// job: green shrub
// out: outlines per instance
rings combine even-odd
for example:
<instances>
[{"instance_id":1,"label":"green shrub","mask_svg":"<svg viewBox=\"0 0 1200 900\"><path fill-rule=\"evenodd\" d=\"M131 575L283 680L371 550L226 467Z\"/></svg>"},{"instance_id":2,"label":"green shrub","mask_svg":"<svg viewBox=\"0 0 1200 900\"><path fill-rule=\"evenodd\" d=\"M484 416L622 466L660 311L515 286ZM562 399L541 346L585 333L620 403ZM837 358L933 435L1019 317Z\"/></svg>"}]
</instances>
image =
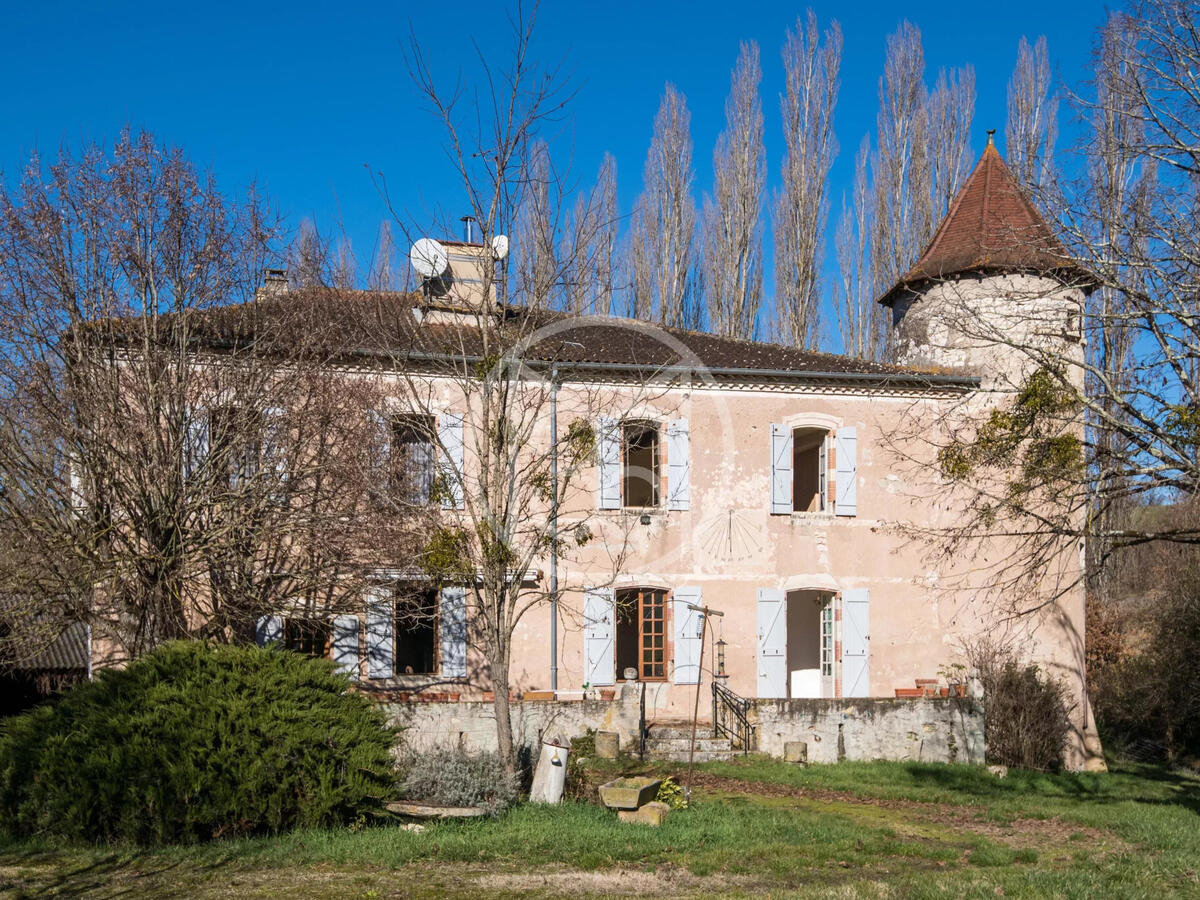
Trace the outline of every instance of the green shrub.
<instances>
[{"instance_id":1,"label":"green shrub","mask_svg":"<svg viewBox=\"0 0 1200 900\"><path fill-rule=\"evenodd\" d=\"M498 755L490 753L469 754L463 751L430 753L410 760L407 765L407 775L401 789L404 796L412 800L438 805L482 808L492 815L496 815L515 803L519 796L521 782L519 774L506 772Z\"/></svg>"},{"instance_id":2,"label":"green shrub","mask_svg":"<svg viewBox=\"0 0 1200 900\"><path fill-rule=\"evenodd\" d=\"M665 803L674 810L688 809L689 801L683 787L669 776L662 781L656 796L657 801Z\"/></svg>"},{"instance_id":3,"label":"green shrub","mask_svg":"<svg viewBox=\"0 0 1200 900\"><path fill-rule=\"evenodd\" d=\"M180 642L169 644L119 670L109 670L63 694L58 701L10 719L0 731L0 827L15 837L50 835L95 842L190 843L232 835L272 833L294 828L345 823L378 808L380 798L394 786L393 733L365 696L348 691L349 679L334 672L332 664L283 651Z\"/></svg>"}]
</instances>

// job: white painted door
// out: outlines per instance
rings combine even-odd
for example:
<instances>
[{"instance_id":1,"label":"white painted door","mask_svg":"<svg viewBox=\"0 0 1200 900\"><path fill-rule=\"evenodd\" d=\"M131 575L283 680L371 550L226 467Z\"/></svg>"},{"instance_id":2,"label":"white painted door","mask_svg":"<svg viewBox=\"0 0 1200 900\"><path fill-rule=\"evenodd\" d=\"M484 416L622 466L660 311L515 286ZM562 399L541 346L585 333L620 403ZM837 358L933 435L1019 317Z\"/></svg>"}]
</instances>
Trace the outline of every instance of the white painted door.
<instances>
[{"instance_id":1,"label":"white painted door","mask_svg":"<svg viewBox=\"0 0 1200 900\"><path fill-rule=\"evenodd\" d=\"M786 594L783 590L759 588L757 595L757 649L758 671L758 698L787 698L787 605Z\"/></svg>"},{"instance_id":2,"label":"white painted door","mask_svg":"<svg viewBox=\"0 0 1200 900\"><path fill-rule=\"evenodd\" d=\"M584 616L585 678L590 685L613 685L615 680L614 633L615 615L614 592L612 588L586 588Z\"/></svg>"},{"instance_id":3,"label":"white painted door","mask_svg":"<svg viewBox=\"0 0 1200 900\"><path fill-rule=\"evenodd\" d=\"M867 589L847 589L843 594L842 693L844 697L871 697L869 678L869 593Z\"/></svg>"}]
</instances>

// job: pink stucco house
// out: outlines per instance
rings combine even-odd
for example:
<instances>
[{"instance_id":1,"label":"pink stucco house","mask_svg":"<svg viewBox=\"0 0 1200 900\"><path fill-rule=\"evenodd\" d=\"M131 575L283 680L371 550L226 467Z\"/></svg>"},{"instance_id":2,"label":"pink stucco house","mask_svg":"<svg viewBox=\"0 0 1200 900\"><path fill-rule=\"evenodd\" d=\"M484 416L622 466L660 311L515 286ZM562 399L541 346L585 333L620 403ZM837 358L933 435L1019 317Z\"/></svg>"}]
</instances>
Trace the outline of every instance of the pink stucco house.
<instances>
[{"instance_id":1,"label":"pink stucco house","mask_svg":"<svg viewBox=\"0 0 1200 900\"><path fill-rule=\"evenodd\" d=\"M1065 553L1054 574L1065 586L1035 613L1014 620L972 563L941 558L913 535L953 526L960 513L936 466L936 428L949 417L985 412L1028 374L1028 362L1007 343L987 336L1030 327L1069 356L1079 352L1078 318L1089 281L1074 268L990 143L919 263L880 300L892 310L897 362L890 365L601 317L547 319L543 360L557 365L558 402L565 411L600 393L608 405L594 416L595 458L570 498L563 498L562 532L586 525L595 538L570 558L546 557L517 577L558 585L557 603L527 614L514 637L511 672L513 693L536 691L565 699L635 681L646 686L647 717L665 722L690 716L698 682L719 673L730 692L745 698L873 698L901 696L963 659L962 643L981 633L1006 633L1027 655L1067 682L1077 706L1069 764L1081 768L1098 753L1085 690L1081 553ZM413 573L394 567L380 571L358 614L345 612L313 625L282 611L259 621L259 638L330 655L371 690L481 697L491 687L472 643L469 593L463 586L428 591ZM429 377L430 412L419 422L399 406L388 411L391 452L410 469L403 489L420 502L441 470L471 478L470 413L453 381ZM427 292L388 298L414 330L470 327ZM446 242L461 286L491 250L476 244ZM449 515L464 504L461 488L440 499ZM670 374L647 391L645 372L657 368ZM537 427L531 440L552 441L550 420ZM703 629L697 607L714 610Z\"/></svg>"}]
</instances>

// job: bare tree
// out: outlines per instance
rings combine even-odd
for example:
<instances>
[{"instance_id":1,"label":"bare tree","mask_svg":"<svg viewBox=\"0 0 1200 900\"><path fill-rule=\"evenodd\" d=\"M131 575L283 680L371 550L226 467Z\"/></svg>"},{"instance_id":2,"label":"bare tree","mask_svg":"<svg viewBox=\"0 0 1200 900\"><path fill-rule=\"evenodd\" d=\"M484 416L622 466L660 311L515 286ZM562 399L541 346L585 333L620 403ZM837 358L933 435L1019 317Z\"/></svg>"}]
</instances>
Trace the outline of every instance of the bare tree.
<instances>
[{"instance_id":1,"label":"bare tree","mask_svg":"<svg viewBox=\"0 0 1200 900\"><path fill-rule=\"evenodd\" d=\"M644 189L635 210L635 222L632 238L634 297L630 307L632 314L640 319L649 311L665 324L678 327L700 327L700 308L695 295L695 204L693 196L692 142L690 134L690 116L684 96L671 84L667 84L654 124L654 130L644 169Z\"/></svg>"},{"instance_id":2,"label":"bare tree","mask_svg":"<svg viewBox=\"0 0 1200 900\"><path fill-rule=\"evenodd\" d=\"M49 168L35 158L13 189L0 188L0 291L6 312L0 366L0 522L0 585L19 616L89 624L98 650L114 661L134 657L171 638L200 635L219 640L246 638L257 616L289 599L334 603L355 571L340 516L354 511L353 502L327 503L338 496L355 496L334 476L329 454L306 442L314 434L330 434L345 426L343 401L314 370L307 330L273 294L256 291L280 230L253 189L242 202L230 201L176 149L157 144L150 135L125 133L109 153L93 146L77 157L66 152ZM269 308L288 313L266 328L259 316ZM279 275L272 287L287 289Z\"/></svg>"},{"instance_id":3,"label":"bare tree","mask_svg":"<svg viewBox=\"0 0 1200 900\"><path fill-rule=\"evenodd\" d=\"M566 308L573 313L608 315L612 312L615 286L614 268L618 225L616 187L616 163L611 154L605 153L595 184L589 192L578 195L562 255L573 262L568 276Z\"/></svg>"},{"instance_id":4,"label":"bare tree","mask_svg":"<svg viewBox=\"0 0 1200 900\"><path fill-rule=\"evenodd\" d=\"M877 302L879 292L872 276L870 239L873 232L873 217L872 191L869 179L870 141L864 137L855 160L855 173L850 205L843 200L843 207L835 237L835 246L841 278L836 287L838 323L843 353L863 359L882 360L885 355L890 318L887 309Z\"/></svg>"},{"instance_id":5,"label":"bare tree","mask_svg":"<svg viewBox=\"0 0 1200 900\"><path fill-rule=\"evenodd\" d=\"M373 256L367 281L367 286L370 290L381 291L393 290L396 288L394 266L395 245L391 232L391 224L385 219L380 225L376 247Z\"/></svg>"},{"instance_id":6,"label":"bare tree","mask_svg":"<svg viewBox=\"0 0 1200 900\"><path fill-rule=\"evenodd\" d=\"M837 100L843 35L836 21L821 36L815 14L810 11L806 20L797 20L794 30L788 32L783 54L787 83L781 102L786 151L781 168L782 185L775 198L773 222L775 246L775 303L773 333L779 339L807 348L816 347L819 334L820 270L823 254L823 232L828 213L827 176L838 147L833 130L833 116Z\"/></svg>"},{"instance_id":7,"label":"bare tree","mask_svg":"<svg viewBox=\"0 0 1200 900\"><path fill-rule=\"evenodd\" d=\"M1057 135L1058 98L1054 92L1046 39L1041 35L1032 47L1024 36L1019 42L1017 60L1008 85L1005 135L1007 160L1019 182L1027 187L1036 198L1039 188L1049 181L1053 164L1054 145Z\"/></svg>"},{"instance_id":8,"label":"bare tree","mask_svg":"<svg viewBox=\"0 0 1200 900\"><path fill-rule=\"evenodd\" d=\"M704 284L710 330L721 335L752 338L761 298L762 274L762 206L766 175L763 141L763 118L758 90L761 79L758 45L743 42L731 78L731 89L725 105L726 127L719 137L713 153L714 180L712 197L705 196L702 231Z\"/></svg>"},{"instance_id":9,"label":"bare tree","mask_svg":"<svg viewBox=\"0 0 1200 900\"><path fill-rule=\"evenodd\" d=\"M973 67L969 66L949 72L940 70L934 88L927 96L925 115L925 138L928 143L927 157L930 169L928 180L931 230L946 214L954 197L969 171L972 161L969 157L969 135L973 118L975 98L975 77Z\"/></svg>"},{"instance_id":10,"label":"bare tree","mask_svg":"<svg viewBox=\"0 0 1200 900\"><path fill-rule=\"evenodd\" d=\"M874 206L874 231L872 235L873 277L877 285L893 285L917 258L932 232L928 151L925 115L924 58L919 28L906 21L888 38L884 71L879 83L880 107L877 116L877 149L873 162Z\"/></svg>"},{"instance_id":11,"label":"bare tree","mask_svg":"<svg viewBox=\"0 0 1200 900\"><path fill-rule=\"evenodd\" d=\"M422 442L441 461L433 485L416 503L390 495L385 501L417 516L423 544L412 557L436 581L462 598L463 606L441 620L460 623L471 655L458 674L493 692L499 749L506 766L517 766L509 698L515 634L524 621L539 610L570 619L573 609L566 599L613 580L624 554L620 523L610 518L597 521L594 495L580 486L601 445L616 439L610 423L620 418L624 404L572 374L581 338L572 340L573 327L594 327L594 321L557 315L562 285L572 285L580 297L604 297L604 270L582 258L596 242L569 238L562 184L540 139L545 129L562 115L571 89L556 70L537 65L529 58L533 21L519 8L513 20L513 49L502 78L486 59L480 62L481 95L460 105L461 91L443 92L429 68L426 45L414 37L407 50L411 73L444 129L448 154L481 233L480 246L463 248L462 279L431 279L424 287L442 317L438 329L418 329L398 343L379 329L378 353L388 361L377 382L404 415L416 415L422 424ZM669 89L648 171L650 214L672 237L660 245L662 268L676 266L674 278L655 285L667 309L679 310L686 293L690 240L686 114L681 97ZM497 265L487 245L502 223L527 215L507 266ZM602 232L611 226L612 216L587 204L573 222L592 221ZM596 208L612 208L612 166L603 167ZM571 559L584 583L558 581L562 561Z\"/></svg>"}]
</instances>

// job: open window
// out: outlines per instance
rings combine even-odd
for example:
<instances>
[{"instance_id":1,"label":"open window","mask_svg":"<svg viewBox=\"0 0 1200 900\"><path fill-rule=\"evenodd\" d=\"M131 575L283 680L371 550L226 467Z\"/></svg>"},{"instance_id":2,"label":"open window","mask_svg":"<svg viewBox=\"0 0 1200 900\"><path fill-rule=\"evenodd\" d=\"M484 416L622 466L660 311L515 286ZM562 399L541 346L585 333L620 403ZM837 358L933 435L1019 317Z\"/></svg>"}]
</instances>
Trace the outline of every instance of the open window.
<instances>
[{"instance_id":1,"label":"open window","mask_svg":"<svg viewBox=\"0 0 1200 900\"><path fill-rule=\"evenodd\" d=\"M667 625L666 620L667 594L665 590L650 588L618 590L615 595L616 626L615 631L615 657L617 678L623 679L626 668L636 669L640 681L665 681L667 672Z\"/></svg>"},{"instance_id":2,"label":"open window","mask_svg":"<svg viewBox=\"0 0 1200 900\"><path fill-rule=\"evenodd\" d=\"M827 440L828 434L825 430L816 428L797 428L792 433L793 452L792 467L793 471L792 508L794 512L824 512L827 507Z\"/></svg>"},{"instance_id":3,"label":"open window","mask_svg":"<svg viewBox=\"0 0 1200 900\"><path fill-rule=\"evenodd\" d=\"M657 424L649 421L633 420L622 424L622 505L626 508L649 508L659 506L660 478L660 436Z\"/></svg>"},{"instance_id":4,"label":"open window","mask_svg":"<svg viewBox=\"0 0 1200 900\"><path fill-rule=\"evenodd\" d=\"M395 675L430 675L438 672L438 627L438 593L432 588L402 584L396 590L395 649Z\"/></svg>"},{"instance_id":5,"label":"open window","mask_svg":"<svg viewBox=\"0 0 1200 900\"><path fill-rule=\"evenodd\" d=\"M430 503L435 474L435 454L434 432L435 422L432 416L413 414L398 414L391 418L391 445L389 481L389 488L392 498L402 503L415 506L426 506Z\"/></svg>"}]
</instances>

